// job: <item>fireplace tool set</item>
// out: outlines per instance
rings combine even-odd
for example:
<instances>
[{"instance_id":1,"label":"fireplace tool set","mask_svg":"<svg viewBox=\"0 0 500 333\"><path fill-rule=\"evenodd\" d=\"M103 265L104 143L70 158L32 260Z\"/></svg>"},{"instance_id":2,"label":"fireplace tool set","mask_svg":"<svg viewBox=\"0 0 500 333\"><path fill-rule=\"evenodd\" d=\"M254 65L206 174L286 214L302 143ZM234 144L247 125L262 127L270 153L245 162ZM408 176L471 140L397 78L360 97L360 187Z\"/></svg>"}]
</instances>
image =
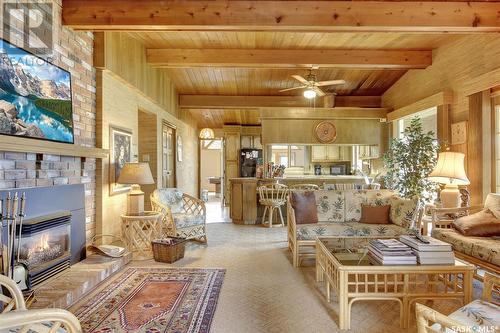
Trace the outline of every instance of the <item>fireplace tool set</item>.
<instances>
[{"instance_id":1,"label":"fireplace tool set","mask_svg":"<svg viewBox=\"0 0 500 333\"><path fill-rule=\"evenodd\" d=\"M15 281L22 290L28 289L27 284L27 267L20 260L23 220L25 215L26 196L24 192L19 199L17 191L12 198L10 191L5 199L0 199L0 233L2 236L1 253L2 259L2 273ZM3 232L3 227L7 227L7 233ZM17 253L17 258L13 257ZM17 247L17 251L13 250ZM17 232L18 237L15 236Z\"/></svg>"}]
</instances>

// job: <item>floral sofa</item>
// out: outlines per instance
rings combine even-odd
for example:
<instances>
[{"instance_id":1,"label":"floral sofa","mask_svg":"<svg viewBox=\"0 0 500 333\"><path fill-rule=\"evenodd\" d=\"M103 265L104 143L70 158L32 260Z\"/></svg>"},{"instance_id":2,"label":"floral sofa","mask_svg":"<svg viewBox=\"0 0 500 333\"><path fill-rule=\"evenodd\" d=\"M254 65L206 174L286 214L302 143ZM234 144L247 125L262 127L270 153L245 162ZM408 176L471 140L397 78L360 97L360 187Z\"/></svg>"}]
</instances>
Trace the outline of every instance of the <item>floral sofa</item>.
<instances>
[{"instance_id":1,"label":"floral sofa","mask_svg":"<svg viewBox=\"0 0 500 333\"><path fill-rule=\"evenodd\" d=\"M316 237L321 236L338 238L339 245L348 238L352 238L365 241L369 238L390 238L409 233L414 220L418 224L414 227L419 227L421 214L417 208L417 200L406 200L399 197L393 192L385 189L379 190L345 190L341 191L329 190L318 190L314 191L317 209L318 223L297 223L294 209L289 198L287 202L288 246L292 253L294 267L298 267L304 258L313 258ZM369 224L359 223L361 216L361 204L378 205L391 205L390 217L392 224Z\"/></svg>"}]
</instances>

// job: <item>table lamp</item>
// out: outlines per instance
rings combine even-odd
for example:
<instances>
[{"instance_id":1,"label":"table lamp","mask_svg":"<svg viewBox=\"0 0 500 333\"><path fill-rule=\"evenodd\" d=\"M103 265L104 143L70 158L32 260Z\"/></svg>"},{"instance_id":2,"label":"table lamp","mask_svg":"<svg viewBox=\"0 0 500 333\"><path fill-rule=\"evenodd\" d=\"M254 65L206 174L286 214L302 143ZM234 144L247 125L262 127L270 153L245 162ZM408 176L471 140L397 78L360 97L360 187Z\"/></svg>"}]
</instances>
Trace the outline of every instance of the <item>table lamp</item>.
<instances>
[{"instance_id":1,"label":"table lamp","mask_svg":"<svg viewBox=\"0 0 500 333\"><path fill-rule=\"evenodd\" d=\"M134 162L130 162L125 164L120 173L117 183L124 184L131 184L131 189L127 196L127 215L140 215L144 213L144 193L139 186L142 184L154 184L154 180L148 163Z\"/></svg>"},{"instance_id":2,"label":"table lamp","mask_svg":"<svg viewBox=\"0 0 500 333\"><path fill-rule=\"evenodd\" d=\"M440 198L443 208L453 208L460 207L461 204L460 193L457 185L468 185L470 182L466 174L464 167L464 160L465 156L463 153L453 152L443 152L439 154L437 165L431 173L428 178L433 181L443 184L445 184L445 188L440 192Z\"/></svg>"}]
</instances>

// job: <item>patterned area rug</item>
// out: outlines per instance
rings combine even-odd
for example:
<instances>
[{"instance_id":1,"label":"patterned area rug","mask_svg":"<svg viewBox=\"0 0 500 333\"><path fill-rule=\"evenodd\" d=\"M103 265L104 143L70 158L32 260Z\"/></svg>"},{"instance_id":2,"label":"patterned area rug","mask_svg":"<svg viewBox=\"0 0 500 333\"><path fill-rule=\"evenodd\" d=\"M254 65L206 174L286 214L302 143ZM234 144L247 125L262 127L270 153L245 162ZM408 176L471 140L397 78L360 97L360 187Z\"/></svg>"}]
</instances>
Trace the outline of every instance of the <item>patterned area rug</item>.
<instances>
[{"instance_id":1,"label":"patterned area rug","mask_svg":"<svg viewBox=\"0 0 500 333\"><path fill-rule=\"evenodd\" d=\"M225 272L223 269L190 269L168 268L126 268L122 274L103 287L101 291L72 310L80 321L84 332L100 333L105 332L133 332L150 333L179 332L199 333L209 332Z\"/></svg>"}]
</instances>

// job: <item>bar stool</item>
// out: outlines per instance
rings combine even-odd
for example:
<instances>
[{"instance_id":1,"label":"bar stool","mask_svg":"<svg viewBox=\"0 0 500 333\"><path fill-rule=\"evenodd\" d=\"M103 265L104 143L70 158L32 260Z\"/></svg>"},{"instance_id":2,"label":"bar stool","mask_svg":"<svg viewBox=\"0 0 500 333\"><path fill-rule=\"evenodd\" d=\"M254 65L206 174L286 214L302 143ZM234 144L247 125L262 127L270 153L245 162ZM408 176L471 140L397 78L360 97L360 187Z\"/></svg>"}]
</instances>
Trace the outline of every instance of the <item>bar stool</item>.
<instances>
[{"instance_id":1,"label":"bar stool","mask_svg":"<svg viewBox=\"0 0 500 333\"><path fill-rule=\"evenodd\" d=\"M281 184L274 183L270 184L263 185L258 188L260 198L259 203L265 207L264 212L262 219L262 225L266 224L265 221L266 217L266 213L268 213L268 221L267 223L269 228L273 226L273 215L278 210L281 222L280 226L284 226L284 221L281 209L281 207L285 205L288 192L288 187Z\"/></svg>"}]
</instances>

